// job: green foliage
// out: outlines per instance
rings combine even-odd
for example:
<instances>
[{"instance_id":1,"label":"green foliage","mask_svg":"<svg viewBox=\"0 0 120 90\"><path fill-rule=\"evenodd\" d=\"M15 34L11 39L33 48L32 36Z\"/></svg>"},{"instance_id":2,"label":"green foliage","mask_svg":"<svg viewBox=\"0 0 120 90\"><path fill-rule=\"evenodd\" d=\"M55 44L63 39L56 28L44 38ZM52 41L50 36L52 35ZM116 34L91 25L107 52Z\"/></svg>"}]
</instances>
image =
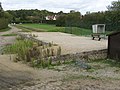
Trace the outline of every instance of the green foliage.
<instances>
[{"instance_id":1,"label":"green foliage","mask_svg":"<svg viewBox=\"0 0 120 90\"><path fill-rule=\"evenodd\" d=\"M28 49L33 46L33 42L28 40L17 40L14 44L6 46L3 50L4 50L4 53L11 54L17 54L19 60L25 60L26 56L25 58L25 54L26 54Z\"/></svg>"},{"instance_id":2,"label":"green foliage","mask_svg":"<svg viewBox=\"0 0 120 90\"><path fill-rule=\"evenodd\" d=\"M80 12L70 11L70 13L66 14L61 14L57 19L56 27L57 26L67 26L71 27L75 26L73 27L79 26L80 18L81 16Z\"/></svg>"},{"instance_id":3,"label":"green foliage","mask_svg":"<svg viewBox=\"0 0 120 90\"><path fill-rule=\"evenodd\" d=\"M87 13L85 15L81 16L82 15L78 12L72 11L69 13L60 15L57 20L57 21L56 25L58 26L62 26L71 27L76 26L81 28L92 29L92 25L95 24L106 24L106 30L111 31L116 31L120 30L119 27L120 29L120 1L114 1L111 6L108 6L108 11L103 12Z\"/></svg>"},{"instance_id":4,"label":"green foliage","mask_svg":"<svg viewBox=\"0 0 120 90\"><path fill-rule=\"evenodd\" d=\"M66 15L62 15L60 16L59 16L56 22L56 26L63 27L61 26L65 26L66 20Z\"/></svg>"},{"instance_id":5,"label":"green foliage","mask_svg":"<svg viewBox=\"0 0 120 90\"><path fill-rule=\"evenodd\" d=\"M111 6L108 7L108 11L103 12L89 13L83 16L80 21L80 26L78 27L87 28L89 29L93 27L91 26L94 24L106 24L106 30L111 31L119 31L120 29L120 1L114 1Z\"/></svg>"},{"instance_id":6,"label":"green foliage","mask_svg":"<svg viewBox=\"0 0 120 90\"><path fill-rule=\"evenodd\" d=\"M55 25L43 24L23 24L18 26L22 26L34 29L40 29L41 32L41 30L44 31L56 31L56 32L60 30L62 30L60 31L64 30L64 27L56 27Z\"/></svg>"},{"instance_id":7,"label":"green foliage","mask_svg":"<svg viewBox=\"0 0 120 90\"><path fill-rule=\"evenodd\" d=\"M42 10L34 9L28 10L24 10L20 9L22 10L10 10L6 11L8 12L13 16L12 21L12 22L17 23L43 23L43 21L44 21L46 16L49 15L54 15L55 13L47 11L48 10Z\"/></svg>"},{"instance_id":8,"label":"green foliage","mask_svg":"<svg viewBox=\"0 0 120 90\"><path fill-rule=\"evenodd\" d=\"M119 0L117 1L113 1L111 6L110 4L108 7L108 10L113 11L120 11L120 1Z\"/></svg>"},{"instance_id":9,"label":"green foliage","mask_svg":"<svg viewBox=\"0 0 120 90\"><path fill-rule=\"evenodd\" d=\"M2 29L1 28L0 32L4 32L10 30L11 28L9 26L8 28Z\"/></svg>"},{"instance_id":10,"label":"green foliage","mask_svg":"<svg viewBox=\"0 0 120 90\"><path fill-rule=\"evenodd\" d=\"M10 34L5 34L1 36L17 36L17 34L12 33Z\"/></svg>"},{"instance_id":11,"label":"green foliage","mask_svg":"<svg viewBox=\"0 0 120 90\"><path fill-rule=\"evenodd\" d=\"M0 30L3 29L8 28L8 24L11 18L11 15L7 12L3 11L1 4L0 5Z\"/></svg>"},{"instance_id":12,"label":"green foliage","mask_svg":"<svg viewBox=\"0 0 120 90\"><path fill-rule=\"evenodd\" d=\"M61 47L55 46L54 45L54 44L43 45L41 41L41 44L37 42L34 42L30 40L26 40L26 39L24 40L19 37L15 43L11 45L7 45L3 50L3 53L8 54L16 54L16 58L15 61L23 61L31 63L32 66L37 67L44 67L42 68L48 67L53 64L52 63L51 57L59 55L60 57L61 53Z\"/></svg>"},{"instance_id":13,"label":"green foliage","mask_svg":"<svg viewBox=\"0 0 120 90\"><path fill-rule=\"evenodd\" d=\"M0 18L0 29L3 29L8 28L8 19L2 18Z\"/></svg>"},{"instance_id":14,"label":"green foliage","mask_svg":"<svg viewBox=\"0 0 120 90\"><path fill-rule=\"evenodd\" d=\"M120 17L120 11L106 11L108 12L104 12L106 13L105 16L105 22L107 26L106 25L107 30L119 31L120 29L120 21L119 23Z\"/></svg>"},{"instance_id":15,"label":"green foliage","mask_svg":"<svg viewBox=\"0 0 120 90\"><path fill-rule=\"evenodd\" d=\"M32 28L39 30L40 28L40 32L42 29L42 31L53 32L57 32L70 33L72 32L72 34L79 35L88 36L86 35L91 35L92 32L91 31L93 30L80 28L76 27L70 27L72 28L67 27L69 28L65 27L56 27L55 25L41 24L20 24L22 25L18 25L20 26Z\"/></svg>"},{"instance_id":16,"label":"green foliage","mask_svg":"<svg viewBox=\"0 0 120 90\"><path fill-rule=\"evenodd\" d=\"M50 12L46 10L36 10L38 9L32 10L34 9L30 10L8 10L6 13L6 15L2 14L4 13L2 11L0 15L7 16L7 17L11 17L7 12L8 12L13 16L12 18L12 22L19 23L40 23L55 24L56 26L63 27L78 27L87 29L91 29L93 24L106 24L106 30L111 31L111 30L114 31L118 31L120 27L120 2L119 0L117 1L112 2L112 5L108 6L108 11L103 12L89 13L84 14L86 15L81 15L81 13L79 12L75 12L77 11L72 10L68 13L64 13L61 11L57 13ZM52 20L47 20L49 21L45 20L46 15L47 16L55 16L53 15L57 15L57 19L56 21ZM49 30L49 28L45 28L47 27L43 28L43 29L47 29L49 31L57 31L59 30L53 29ZM65 30L59 29L60 31L64 31ZM51 28L50 25L49 27ZM35 28L37 28L36 26ZM32 26L31 27L32 29Z\"/></svg>"},{"instance_id":17,"label":"green foliage","mask_svg":"<svg viewBox=\"0 0 120 90\"><path fill-rule=\"evenodd\" d=\"M66 24L65 22L66 26L72 27L71 26L73 27L74 25L74 27L77 26L79 26L79 24L81 16L80 12L71 11L68 15L67 13L66 20Z\"/></svg>"}]
</instances>

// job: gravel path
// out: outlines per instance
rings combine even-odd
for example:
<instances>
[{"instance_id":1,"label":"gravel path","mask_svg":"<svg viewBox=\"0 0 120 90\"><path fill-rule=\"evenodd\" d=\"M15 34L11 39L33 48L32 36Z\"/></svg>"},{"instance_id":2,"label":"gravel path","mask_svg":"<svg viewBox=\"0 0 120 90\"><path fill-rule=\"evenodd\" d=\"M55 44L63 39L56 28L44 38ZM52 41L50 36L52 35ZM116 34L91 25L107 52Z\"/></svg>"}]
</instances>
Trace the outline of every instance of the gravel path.
<instances>
[{"instance_id":1,"label":"gravel path","mask_svg":"<svg viewBox=\"0 0 120 90\"><path fill-rule=\"evenodd\" d=\"M11 29L9 31L1 32L0 33L0 52L1 54L1 50L5 45L10 44L11 44L15 41L16 37L14 36L8 36L10 37L6 36L8 37L4 36L1 35L8 34L16 33L21 30L16 28L17 27L9 26Z\"/></svg>"},{"instance_id":2,"label":"gravel path","mask_svg":"<svg viewBox=\"0 0 120 90\"><path fill-rule=\"evenodd\" d=\"M22 31L21 30L15 27L9 25L9 27L12 29L9 30L4 32L0 32L0 36L6 34L17 33L18 31Z\"/></svg>"}]
</instances>

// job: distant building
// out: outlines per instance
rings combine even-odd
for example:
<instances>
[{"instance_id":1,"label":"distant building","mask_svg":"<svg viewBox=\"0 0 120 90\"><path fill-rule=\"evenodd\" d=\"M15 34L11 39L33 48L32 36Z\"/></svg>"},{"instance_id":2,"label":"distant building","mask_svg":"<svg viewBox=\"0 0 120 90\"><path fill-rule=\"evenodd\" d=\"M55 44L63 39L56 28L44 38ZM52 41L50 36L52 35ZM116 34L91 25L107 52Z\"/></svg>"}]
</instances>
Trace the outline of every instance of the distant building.
<instances>
[{"instance_id":1,"label":"distant building","mask_svg":"<svg viewBox=\"0 0 120 90\"><path fill-rule=\"evenodd\" d=\"M46 20L57 20L57 15L53 15L51 16L46 16Z\"/></svg>"}]
</instances>

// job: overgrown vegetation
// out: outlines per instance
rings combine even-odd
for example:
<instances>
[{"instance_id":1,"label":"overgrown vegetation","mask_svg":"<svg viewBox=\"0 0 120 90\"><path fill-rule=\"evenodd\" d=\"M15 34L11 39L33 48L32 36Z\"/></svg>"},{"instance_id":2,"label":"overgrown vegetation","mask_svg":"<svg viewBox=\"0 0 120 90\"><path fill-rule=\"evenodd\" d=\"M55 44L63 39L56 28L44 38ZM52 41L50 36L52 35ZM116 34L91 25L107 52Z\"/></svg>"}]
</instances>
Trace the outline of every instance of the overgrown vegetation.
<instances>
[{"instance_id":1,"label":"overgrown vegetation","mask_svg":"<svg viewBox=\"0 0 120 90\"><path fill-rule=\"evenodd\" d=\"M8 20L4 18L0 18L0 29L2 29L8 28ZM1 31L2 30L0 30L0 31Z\"/></svg>"},{"instance_id":2,"label":"overgrown vegetation","mask_svg":"<svg viewBox=\"0 0 120 90\"><path fill-rule=\"evenodd\" d=\"M1 36L17 36L17 34L12 33L10 34L5 34Z\"/></svg>"},{"instance_id":3,"label":"overgrown vegetation","mask_svg":"<svg viewBox=\"0 0 120 90\"><path fill-rule=\"evenodd\" d=\"M9 26L8 28L2 29L1 28L0 32L4 32L10 30L11 28Z\"/></svg>"},{"instance_id":4,"label":"overgrown vegetation","mask_svg":"<svg viewBox=\"0 0 120 90\"><path fill-rule=\"evenodd\" d=\"M4 49L4 53L9 54L16 54L17 52L18 55L23 53L24 54L25 53L27 49L31 48L33 46L33 42L29 40L20 40L22 39L18 40L20 39L16 40L16 42L14 44L6 46Z\"/></svg>"},{"instance_id":5,"label":"overgrown vegetation","mask_svg":"<svg viewBox=\"0 0 120 90\"><path fill-rule=\"evenodd\" d=\"M51 61L51 58L55 56L60 56L61 54L61 47L55 45L51 43L47 44L43 44L42 42L35 42L30 40L24 39L19 37L15 43L11 45L6 46L3 50L5 52L3 53L10 54L16 54L16 58L15 61L22 61L29 62L32 66L41 67L48 67L54 63L54 62Z\"/></svg>"}]
</instances>

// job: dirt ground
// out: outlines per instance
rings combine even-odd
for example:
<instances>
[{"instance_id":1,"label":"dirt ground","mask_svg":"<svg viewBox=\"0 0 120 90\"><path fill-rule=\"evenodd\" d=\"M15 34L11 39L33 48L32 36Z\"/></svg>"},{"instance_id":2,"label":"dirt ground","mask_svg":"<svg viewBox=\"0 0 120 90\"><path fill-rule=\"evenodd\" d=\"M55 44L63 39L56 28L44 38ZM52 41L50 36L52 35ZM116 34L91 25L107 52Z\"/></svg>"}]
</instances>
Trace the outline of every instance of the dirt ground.
<instances>
[{"instance_id":1,"label":"dirt ground","mask_svg":"<svg viewBox=\"0 0 120 90\"><path fill-rule=\"evenodd\" d=\"M0 55L0 90L120 90L120 68L116 67L112 67L108 64L100 63L93 62L95 63L88 63L88 64L93 67L89 70L83 69L78 66L71 64L64 65L52 67L48 69L36 68L31 67L26 64L22 62L17 62L17 63L13 61L14 57L14 55ZM106 48L106 44L107 40L95 41L93 41L90 38L84 37L73 36L61 33L54 33L51 36L49 32L46 37L47 37L52 40L54 40L54 44L55 42L56 44L58 40L61 46L63 42L64 44L62 45L66 45L67 50L71 52L71 50L76 51L79 49L78 51L82 50L83 49L85 44L90 48L85 49L87 50L95 49L101 49ZM5 44L14 42L15 37L10 37L12 38L6 37L4 37L5 40L6 41ZM5 33L10 33L15 30L15 32L20 30L16 29L18 28L12 27L11 31L9 31ZM3 39L1 38L3 38L1 35L0 38L0 47L4 45L4 44L1 43ZM81 43L79 43L82 38L85 42L80 44ZM77 44L72 49L71 48L73 44ZM41 38L39 37L37 37L41 39L44 34L40 34ZM91 46L96 43L95 47ZM69 41L68 41L67 37L70 37ZM62 37L58 36L59 35L58 34L62 35ZM71 47L67 48L69 44L70 46ZM83 45L83 48L82 49L78 47L82 47ZM91 41L89 45L89 43L88 41ZM0 34L0 35L4 34L2 33ZM57 36L59 37L58 39ZM67 45L65 44L68 43ZM65 36L65 40L64 38ZM56 38L56 42L55 41ZM63 41L64 39L64 43ZM88 46L87 44L88 42Z\"/></svg>"},{"instance_id":2,"label":"dirt ground","mask_svg":"<svg viewBox=\"0 0 120 90\"><path fill-rule=\"evenodd\" d=\"M54 68L48 69L39 69L30 67L23 63L16 63L11 60L10 61L10 56L3 55L1 56L0 57L0 90L120 90L120 72L119 68L117 68L111 67L106 64L100 64L99 69L93 69L95 70L93 71L88 71L84 69L82 69L78 67L74 67L73 65L69 65L55 66ZM107 76L108 72L110 76ZM97 68L98 68L98 63L96 67ZM100 73L100 77L98 76ZM94 64L96 64L95 62ZM92 68L91 70L93 70Z\"/></svg>"},{"instance_id":3,"label":"dirt ground","mask_svg":"<svg viewBox=\"0 0 120 90\"><path fill-rule=\"evenodd\" d=\"M9 36L6 37L1 35L10 34L16 33L21 30L11 26L8 27L12 28L8 31L4 32L0 32L0 52L1 54L1 50L3 47L4 46L8 44L11 44L15 41L16 37L14 36L10 37L12 36L7 37Z\"/></svg>"},{"instance_id":4,"label":"dirt ground","mask_svg":"<svg viewBox=\"0 0 120 90\"><path fill-rule=\"evenodd\" d=\"M62 54L76 53L88 51L95 50L107 49L107 43L108 43L106 39L101 39L101 41L98 41L98 37L96 40L92 40L92 37L89 37L77 36L69 34L57 32L36 32L38 33L34 32L30 34L34 34L39 37L35 37L38 39L46 42L51 42L52 44L52 42L61 46L62 50Z\"/></svg>"},{"instance_id":5,"label":"dirt ground","mask_svg":"<svg viewBox=\"0 0 120 90\"><path fill-rule=\"evenodd\" d=\"M89 70L83 69L78 66L74 66L74 64L70 64L58 66L53 67L48 69L34 68L30 67L24 63L19 62L17 63L13 62L11 57L11 61L10 59L10 55L1 55L0 58L0 90L120 90L120 68L114 67L109 66L109 64L94 63L90 63L90 65L95 67L97 68L92 68Z\"/></svg>"}]
</instances>

